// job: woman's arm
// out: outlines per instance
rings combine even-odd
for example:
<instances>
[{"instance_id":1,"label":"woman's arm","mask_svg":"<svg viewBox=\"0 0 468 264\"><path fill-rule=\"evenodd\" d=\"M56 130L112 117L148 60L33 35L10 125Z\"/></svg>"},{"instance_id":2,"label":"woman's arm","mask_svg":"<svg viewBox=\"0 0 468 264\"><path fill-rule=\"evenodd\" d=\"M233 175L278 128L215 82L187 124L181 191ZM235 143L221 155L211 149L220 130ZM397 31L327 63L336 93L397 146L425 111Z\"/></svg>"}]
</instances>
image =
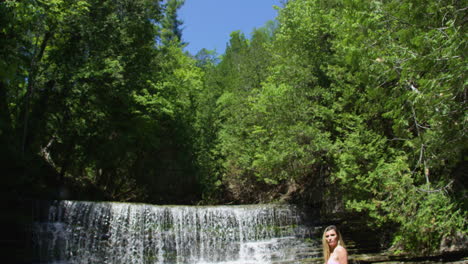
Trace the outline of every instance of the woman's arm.
<instances>
[{"instance_id":1,"label":"woman's arm","mask_svg":"<svg viewBox=\"0 0 468 264\"><path fill-rule=\"evenodd\" d=\"M337 248L335 250L336 253L338 258L338 262L341 264L348 264L348 255L347 251L344 247L340 246L337 246Z\"/></svg>"}]
</instances>

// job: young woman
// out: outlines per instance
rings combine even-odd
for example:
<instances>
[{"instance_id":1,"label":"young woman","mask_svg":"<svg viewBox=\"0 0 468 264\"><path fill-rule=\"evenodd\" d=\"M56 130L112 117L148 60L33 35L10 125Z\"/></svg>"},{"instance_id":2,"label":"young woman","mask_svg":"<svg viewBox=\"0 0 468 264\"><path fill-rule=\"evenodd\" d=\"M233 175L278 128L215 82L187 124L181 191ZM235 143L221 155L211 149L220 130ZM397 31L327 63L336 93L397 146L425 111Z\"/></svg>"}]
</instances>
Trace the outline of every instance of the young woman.
<instances>
[{"instance_id":1,"label":"young woman","mask_svg":"<svg viewBox=\"0 0 468 264\"><path fill-rule=\"evenodd\" d=\"M336 226L332 225L325 228L323 235L322 241L323 247L323 252L325 264L348 264L348 255L341 235L339 231Z\"/></svg>"}]
</instances>

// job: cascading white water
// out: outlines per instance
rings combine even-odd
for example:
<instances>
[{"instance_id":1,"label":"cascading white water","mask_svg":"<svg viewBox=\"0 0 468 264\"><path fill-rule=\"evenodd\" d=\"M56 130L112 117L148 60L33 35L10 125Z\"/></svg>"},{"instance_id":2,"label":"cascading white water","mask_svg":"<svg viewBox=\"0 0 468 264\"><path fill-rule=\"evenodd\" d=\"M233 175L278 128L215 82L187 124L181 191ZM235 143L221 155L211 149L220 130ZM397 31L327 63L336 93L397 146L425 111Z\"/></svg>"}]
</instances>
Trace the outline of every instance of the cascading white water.
<instances>
[{"instance_id":1,"label":"cascading white water","mask_svg":"<svg viewBox=\"0 0 468 264\"><path fill-rule=\"evenodd\" d=\"M50 206L48 222L40 222L35 225L35 241L40 263L107 263L112 264L169 263L237 263L241 264L254 263L278 263L282 261L294 261L310 255L304 253L316 248L316 244L305 238L308 234L308 229L302 225L299 212L294 206L280 205L216 206L159 206L139 204L100 202L59 201Z\"/></svg>"}]
</instances>

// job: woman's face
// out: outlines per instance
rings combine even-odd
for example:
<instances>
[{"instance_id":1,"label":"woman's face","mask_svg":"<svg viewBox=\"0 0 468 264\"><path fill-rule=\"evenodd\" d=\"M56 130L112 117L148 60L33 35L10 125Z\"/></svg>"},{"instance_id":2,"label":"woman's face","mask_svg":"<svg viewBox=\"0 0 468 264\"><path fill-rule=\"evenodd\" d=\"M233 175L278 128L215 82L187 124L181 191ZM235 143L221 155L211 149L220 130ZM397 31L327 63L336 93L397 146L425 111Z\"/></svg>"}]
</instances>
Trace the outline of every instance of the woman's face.
<instances>
[{"instance_id":1,"label":"woman's face","mask_svg":"<svg viewBox=\"0 0 468 264\"><path fill-rule=\"evenodd\" d=\"M332 230L326 232L325 234L325 238L330 248L335 248L337 246L338 242L338 236L335 230L332 229Z\"/></svg>"}]
</instances>

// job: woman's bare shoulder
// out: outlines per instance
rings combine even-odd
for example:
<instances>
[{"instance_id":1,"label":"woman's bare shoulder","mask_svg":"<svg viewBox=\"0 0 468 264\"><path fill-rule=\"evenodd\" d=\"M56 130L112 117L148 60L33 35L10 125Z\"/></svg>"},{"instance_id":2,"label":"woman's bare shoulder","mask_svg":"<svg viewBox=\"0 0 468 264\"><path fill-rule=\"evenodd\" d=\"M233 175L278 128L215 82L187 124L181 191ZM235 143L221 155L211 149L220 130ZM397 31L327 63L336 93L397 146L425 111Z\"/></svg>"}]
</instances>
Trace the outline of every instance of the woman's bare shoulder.
<instances>
[{"instance_id":1,"label":"woman's bare shoulder","mask_svg":"<svg viewBox=\"0 0 468 264\"><path fill-rule=\"evenodd\" d=\"M347 254L347 251L343 246L339 245L335 248L335 252L337 252L339 254Z\"/></svg>"}]
</instances>

